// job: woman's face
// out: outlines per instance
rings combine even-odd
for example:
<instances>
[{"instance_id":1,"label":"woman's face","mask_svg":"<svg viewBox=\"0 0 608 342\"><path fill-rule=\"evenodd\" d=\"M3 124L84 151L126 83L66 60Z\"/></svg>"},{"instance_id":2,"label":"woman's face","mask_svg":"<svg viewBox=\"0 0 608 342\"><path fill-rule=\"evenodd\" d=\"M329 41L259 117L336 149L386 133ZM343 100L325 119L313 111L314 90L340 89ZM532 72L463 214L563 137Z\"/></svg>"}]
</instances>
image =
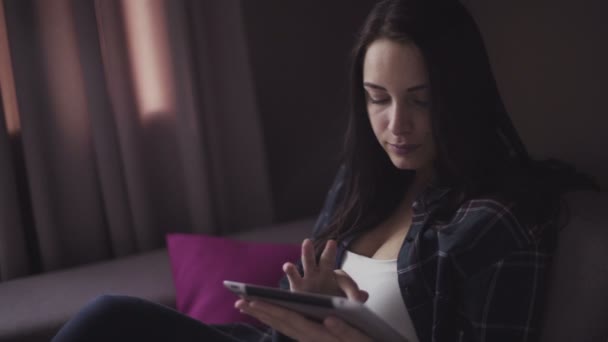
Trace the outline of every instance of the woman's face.
<instances>
[{"instance_id":1,"label":"woman's face","mask_svg":"<svg viewBox=\"0 0 608 342\"><path fill-rule=\"evenodd\" d=\"M380 39L373 42L369 47L364 58L363 69L363 86L365 90L368 115L373 130L377 139L390 158L397 169L430 172L435 155L435 147L432 134L430 111L430 86L425 62L419 50L415 45L395 42L387 39Z\"/></svg>"}]
</instances>

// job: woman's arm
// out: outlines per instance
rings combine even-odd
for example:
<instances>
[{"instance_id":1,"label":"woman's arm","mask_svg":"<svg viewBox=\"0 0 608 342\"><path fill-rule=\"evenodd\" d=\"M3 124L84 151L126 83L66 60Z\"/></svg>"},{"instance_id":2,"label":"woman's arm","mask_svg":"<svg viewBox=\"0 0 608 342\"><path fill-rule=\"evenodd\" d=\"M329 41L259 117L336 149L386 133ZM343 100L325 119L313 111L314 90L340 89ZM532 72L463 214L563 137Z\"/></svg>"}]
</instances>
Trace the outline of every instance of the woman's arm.
<instances>
[{"instance_id":1,"label":"woman's arm","mask_svg":"<svg viewBox=\"0 0 608 342\"><path fill-rule=\"evenodd\" d=\"M462 341L473 342L488 341L531 342L538 341L545 296L548 288L547 284L552 258L555 227L540 227L527 224L520 213L521 208L514 203L489 198L473 200L465 204L455 223L446 226L439 234L440 244L450 261L441 265L439 269L440 275L436 289L443 294L442 298L435 298L433 325L433 336L439 341Z\"/></svg>"},{"instance_id":2,"label":"woman's arm","mask_svg":"<svg viewBox=\"0 0 608 342\"><path fill-rule=\"evenodd\" d=\"M458 332L462 341L531 342L538 341L540 337L541 318L547 286L547 275L552 256L532 247L526 250L514 251L490 266L467 278L460 289L459 308L465 326Z\"/></svg>"}]
</instances>

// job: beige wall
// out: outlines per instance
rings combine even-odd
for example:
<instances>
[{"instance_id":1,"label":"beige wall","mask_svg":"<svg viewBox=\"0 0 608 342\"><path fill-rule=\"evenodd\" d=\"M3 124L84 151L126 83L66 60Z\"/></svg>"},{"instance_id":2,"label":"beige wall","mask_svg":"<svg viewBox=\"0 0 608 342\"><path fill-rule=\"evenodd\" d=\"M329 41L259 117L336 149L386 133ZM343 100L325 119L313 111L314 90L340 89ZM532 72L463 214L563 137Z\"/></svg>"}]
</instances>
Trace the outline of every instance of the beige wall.
<instances>
[{"instance_id":1,"label":"beige wall","mask_svg":"<svg viewBox=\"0 0 608 342\"><path fill-rule=\"evenodd\" d=\"M555 157L575 163L581 170L593 174L604 187L608 188L608 84L608 1L602 0L539 0L515 0L507 1L463 0L478 22L485 40L501 93L514 122L531 153L537 158Z\"/></svg>"}]
</instances>

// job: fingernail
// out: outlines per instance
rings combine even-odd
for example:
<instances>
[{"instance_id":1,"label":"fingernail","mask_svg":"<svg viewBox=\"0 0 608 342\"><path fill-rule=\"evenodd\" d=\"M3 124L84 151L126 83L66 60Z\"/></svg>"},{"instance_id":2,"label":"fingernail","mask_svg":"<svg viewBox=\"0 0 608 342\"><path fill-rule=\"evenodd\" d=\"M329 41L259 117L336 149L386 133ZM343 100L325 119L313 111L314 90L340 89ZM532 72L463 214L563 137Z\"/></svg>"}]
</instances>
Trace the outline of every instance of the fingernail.
<instances>
[{"instance_id":1,"label":"fingernail","mask_svg":"<svg viewBox=\"0 0 608 342\"><path fill-rule=\"evenodd\" d=\"M331 317L330 317L325 320L325 325L330 328L334 328L338 326L338 324L337 320Z\"/></svg>"}]
</instances>

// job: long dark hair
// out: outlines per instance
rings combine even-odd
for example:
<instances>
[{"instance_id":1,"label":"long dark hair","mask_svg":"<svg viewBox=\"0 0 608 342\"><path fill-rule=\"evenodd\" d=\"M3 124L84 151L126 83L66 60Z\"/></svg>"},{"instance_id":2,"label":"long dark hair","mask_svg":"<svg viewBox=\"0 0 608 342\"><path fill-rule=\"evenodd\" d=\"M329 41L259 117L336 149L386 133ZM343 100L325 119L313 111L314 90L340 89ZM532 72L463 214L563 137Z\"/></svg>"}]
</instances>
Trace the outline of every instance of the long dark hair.
<instances>
[{"instance_id":1,"label":"long dark hair","mask_svg":"<svg viewBox=\"0 0 608 342\"><path fill-rule=\"evenodd\" d=\"M583 185L595 185L591 180L575 172L572 167L557 161L533 162L514 128L501 100L481 36L473 19L464 7L457 0L385 0L377 3L365 21L351 55L350 102L350 116L346 136L343 164L346 170L342 198L335 208L327 227L315 239L316 251L320 251L327 239L339 239L352 231L367 229L381 222L397 208L414 176L415 171L397 169L376 140L368 118L363 85L363 63L367 49L377 39L384 38L418 47L426 62L430 81L432 129L437 151L435 161L436 185L450 189L449 195L432 217L435 221L448 220L464 201L482 195L496 195L517 202L526 220L534 225L556 219L560 209L559 193Z\"/></svg>"}]
</instances>

